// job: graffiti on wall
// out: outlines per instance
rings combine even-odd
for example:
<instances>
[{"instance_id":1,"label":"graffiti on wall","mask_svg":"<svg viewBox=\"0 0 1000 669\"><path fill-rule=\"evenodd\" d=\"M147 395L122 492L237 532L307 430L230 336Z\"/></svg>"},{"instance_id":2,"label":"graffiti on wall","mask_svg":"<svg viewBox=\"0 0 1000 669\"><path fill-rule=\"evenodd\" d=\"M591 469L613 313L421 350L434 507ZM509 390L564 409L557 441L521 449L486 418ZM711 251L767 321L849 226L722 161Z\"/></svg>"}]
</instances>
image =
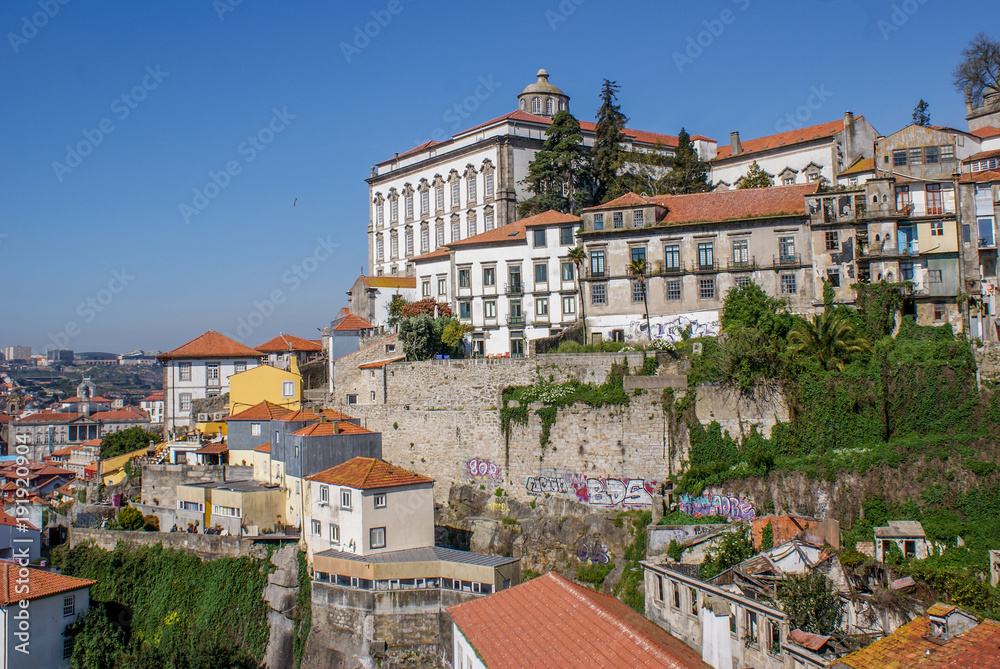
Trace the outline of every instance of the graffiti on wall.
<instances>
[{"instance_id":1,"label":"graffiti on wall","mask_svg":"<svg viewBox=\"0 0 1000 669\"><path fill-rule=\"evenodd\" d=\"M663 340L675 343L683 339L682 334L687 332L689 337L698 337L717 336L721 327L717 320L705 320L681 314L667 317L651 318L648 332L645 318L640 318L629 323L627 336L631 339L638 339L647 337L653 340Z\"/></svg>"},{"instance_id":2,"label":"graffiti on wall","mask_svg":"<svg viewBox=\"0 0 1000 669\"><path fill-rule=\"evenodd\" d=\"M489 510L505 516L509 515L510 510L505 500L494 497L491 500L488 506Z\"/></svg>"},{"instance_id":3,"label":"graffiti on wall","mask_svg":"<svg viewBox=\"0 0 1000 669\"><path fill-rule=\"evenodd\" d=\"M542 494L567 493L569 489L568 483L564 477L537 476L539 477L528 477L526 480L526 488L529 493L534 494Z\"/></svg>"},{"instance_id":4,"label":"graffiti on wall","mask_svg":"<svg viewBox=\"0 0 1000 669\"><path fill-rule=\"evenodd\" d=\"M687 494L682 494L679 505L682 512L695 516L724 516L729 520L750 520L756 517L755 509L749 501L735 497L717 494L692 497Z\"/></svg>"},{"instance_id":5,"label":"graffiti on wall","mask_svg":"<svg viewBox=\"0 0 1000 669\"><path fill-rule=\"evenodd\" d=\"M501 482L503 477L501 468L488 460L477 458L470 458L464 463L464 468L467 475L476 480L485 481Z\"/></svg>"},{"instance_id":6,"label":"graffiti on wall","mask_svg":"<svg viewBox=\"0 0 1000 669\"><path fill-rule=\"evenodd\" d=\"M589 478L580 474L551 472L544 475L528 477L525 481L526 492L535 495L547 495L560 494L571 495L578 502L610 508L619 507L648 507L652 505L652 494L658 482L654 480L606 478Z\"/></svg>"},{"instance_id":7,"label":"graffiti on wall","mask_svg":"<svg viewBox=\"0 0 1000 669\"><path fill-rule=\"evenodd\" d=\"M579 545L577 555L578 559L584 562L591 562L597 564L609 564L612 560L611 556L607 547L603 545L599 540L591 544L584 542Z\"/></svg>"}]
</instances>

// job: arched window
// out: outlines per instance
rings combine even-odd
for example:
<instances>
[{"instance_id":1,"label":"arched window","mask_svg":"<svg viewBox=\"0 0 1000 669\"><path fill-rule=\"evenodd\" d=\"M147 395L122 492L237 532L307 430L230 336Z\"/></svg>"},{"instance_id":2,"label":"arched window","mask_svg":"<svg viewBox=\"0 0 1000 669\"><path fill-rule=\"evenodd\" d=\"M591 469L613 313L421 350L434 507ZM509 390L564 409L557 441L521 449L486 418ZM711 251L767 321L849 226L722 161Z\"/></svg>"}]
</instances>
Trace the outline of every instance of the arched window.
<instances>
[{"instance_id":1,"label":"arched window","mask_svg":"<svg viewBox=\"0 0 1000 669\"><path fill-rule=\"evenodd\" d=\"M520 104L520 106L521 110L526 111L527 109L527 102L525 99L521 99Z\"/></svg>"},{"instance_id":2,"label":"arched window","mask_svg":"<svg viewBox=\"0 0 1000 669\"><path fill-rule=\"evenodd\" d=\"M540 114L541 110L541 105L540 98L534 97L532 100L532 114Z\"/></svg>"},{"instance_id":3,"label":"arched window","mask_svg":"<svg viewBox=\"0 0 1000 669\"><path fill-rule=\"evenodd\" d=\"M553 115L554 111L553 99L547 97L546 102L546 115Z\"/></svg>"},{"instance_id":4,"label":"arched window","mask_svg":"<svg viewBox=\"0 0 1000 669\"><path fill-rule=\"evenodd\" d=\"M560 111L564 111L566 107L565 106L565 101L560 99L558 107Z\"/></svg>"}]
</instances>

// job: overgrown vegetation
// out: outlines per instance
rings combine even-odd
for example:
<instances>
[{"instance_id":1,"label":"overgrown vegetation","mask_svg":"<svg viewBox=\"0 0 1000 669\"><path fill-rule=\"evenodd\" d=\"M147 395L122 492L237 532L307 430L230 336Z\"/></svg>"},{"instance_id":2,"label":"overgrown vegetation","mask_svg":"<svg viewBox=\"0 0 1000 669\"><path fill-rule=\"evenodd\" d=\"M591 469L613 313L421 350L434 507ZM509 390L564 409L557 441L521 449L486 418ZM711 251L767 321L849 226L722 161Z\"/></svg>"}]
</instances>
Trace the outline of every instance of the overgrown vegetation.
<instances>
[{"instance_id":1,"label":"overgrown vegetation","mask_svg":"<svg viewBox=\"0 0 1000 669\"><path fill-rule=\"evenodd\" d=\"M113 457L149 447L151 443L158 443L161 439L161 435L146 430L140 427L133 427L121 431L109 433L102 438L100 446L100 458L104 459Z\"/></svg>"},{"instance_id":2,"label":"overgrown vegetation","mask_svg":"<svg viewBox=\"0 0 1000 669\"><path fill-rule=\"evenodd\" d=\"M700 566L699 573L701 579L707 580L725 571L756 554L752 544L749 527L744 527L738 530L724 534L717 547L709 552Z\"/></svg>"},{"instance_id":3,"label":"overgrown vegetation","mask_svg":"<svg viewBox=\"0 0 1000 669\"><path fill-rule=\"evenodd\" d=\"M621 513L617 519L622 521L629 520L629 531L633 538L632 542L626 547L624 553L625 563L622 576L614 590L614 595L623 602L644 616L644 596L639 587L643 580L643 570L639 562L645 558L647 546L647 535L646 528L651 523L652 517L651 512L630 511Z\"/></svg>"},{"instance_id":4,"label":"overgrown vegetation","mask_svg":"<svg viewBox=\"0 0 1000 669\"><path fill-rule=\"evenodd\" d=\"M842 613L843 604L825 575L818 569L802 575L789 575L782 582L778 590L778 599L787 617L791 628L822 635L828 635L838 627Z\"/></svg>"},{"instance_id":5,"label":"overgrown vegetation","mask_svg":"<svg viewBox=\"0 0 1000 669\"><path fill-rule=\"evenodd\" d=\"M202 562L197 556L160 547L137 547L120 543L113 552L82 544L72 549L61 547L53 551L53 564L69 575L98 581L91 589L92 602L101 604L78 625L72 664L77 668L154 669L258 667L268 641L268 628L262 592L272 565L267 561L243 557ZM111 610L121 613L109 617Z\"/></svg>"},{"instance_id":6,"label":"overgrown vegetation","mask_svg":"<svg viewBox=\"0 0 1000 669\"><path fill-rule=\"evenodd\" d=\"M299 550L296 555L297 560L298 586L295 613L295 620L293 632L293 649L296 669L300 667L304 654L305 646L311 627L311 580L306 552Z\"/></svg>"},{"instance_id":7,"label":"overgrown vegetation","mask_svg":"<svg viewBox=\"0 0 1000 669\"><path fill-rule=\"evenodd\" d=\"M602 586L607 576L616 566L612 563L605 564L595 563L587 563L577 567L576 580L591 584L598 588Z\"/></svg>"}]
</instances>

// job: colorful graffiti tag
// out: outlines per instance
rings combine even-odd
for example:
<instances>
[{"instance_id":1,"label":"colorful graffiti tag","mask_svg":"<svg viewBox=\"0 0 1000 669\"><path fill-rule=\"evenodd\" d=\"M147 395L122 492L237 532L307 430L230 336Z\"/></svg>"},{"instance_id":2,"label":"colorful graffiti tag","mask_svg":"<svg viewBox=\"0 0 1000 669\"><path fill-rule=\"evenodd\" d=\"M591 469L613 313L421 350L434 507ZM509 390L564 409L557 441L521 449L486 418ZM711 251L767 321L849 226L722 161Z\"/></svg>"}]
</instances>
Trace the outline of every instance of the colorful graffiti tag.
<instances>
[{"instance_id":1,"label":"colorful graffiti tag","mask_svg":"<svg viewBox=\"0 0 1000 669\"><path fill-rule=\"evenodd\" d=\"M501 468L488 460L477 458L470 458L465 463L465 472L474 479L485 481L490 480L496 482L501 482L503 477Z\"/></svg>"},{"instance_id":2,"label":"colorful graffiti tag","mask_svg":"<svg viewBox=\"0 0 1000 669\"><path fill-rule=\"evenodd\" d=\"M735 497L717 494L709 496L705 495L695 498L683 493L679 505L682 512L695 516L709 516L713 515L724 516L730 520L750 520L756 517L756 513L752 504L748 501Z\"/></svg>"},{"instance_id":3,"label":"colorful graffiti tag","mask_svg":"<svg viewBox=\"0 0 1000 669\"><path fill-rule=\"evenodd\" d=\"M584 562L591 562L597 564L609 564L612 560L608 548L599 541L592 544L585 543L579 544L577 555L578 559Z\"/></svg>"},{"instance_id":4,"label":"colorful graffiti tag","mask_svg":"<svg viewBox=\"0 0 1000 669\"><path fill-rule=\"evenodd\" d=\"M644 481L643 479L589 478L586 482L585 488L574 485L578 500L586 502L594 506L614 507L619 506L625 507L652 506L652 493L655 488L656 481Z\"/></svg>"},{"instance_id":5,"label":"colorful graffiti tag","mask_svg":"<svg viewBox=\"0 0 1000 669\"><path fill-rule=\"evenodd\" d=\"M567 493L569 490L568 484L565 478L540 476L536 477L528 477L526 480L526 489L530 494L561 493Z\"/></svg>"},{"instance_id":6,"label":"colorful graffiti tag","mask_svg":"<svg viewBox=\"0 0 1000 669\"><path fill-rule=\"evenodd\" d=\"M665 340L676 343L683 338L682 333L687 333L691 337L718 336L721 324L715 320L702 320L698 318L698 314L692 314L693 318L686 315L680 315L650 319L648 331L645 319L637 319L629 324L628 338L637 339L650 336L650 329L652 334L650 339L657 340Z\"/></svg>"}]
</instances>

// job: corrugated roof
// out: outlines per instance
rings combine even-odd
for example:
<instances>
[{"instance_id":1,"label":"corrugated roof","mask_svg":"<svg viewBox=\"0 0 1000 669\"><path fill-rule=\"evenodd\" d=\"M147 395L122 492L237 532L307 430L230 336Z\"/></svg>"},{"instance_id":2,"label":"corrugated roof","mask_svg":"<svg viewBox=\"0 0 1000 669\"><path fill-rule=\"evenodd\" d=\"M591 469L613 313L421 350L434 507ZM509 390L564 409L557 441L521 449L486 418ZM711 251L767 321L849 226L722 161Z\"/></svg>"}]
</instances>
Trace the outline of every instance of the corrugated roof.
<instances>
[{"instance_id":1,"label":"corrugated roof","mask_svg":"<svg viewBox=\"0 0 1000 669\"><path fill-rule=\"evenodd\" d=\"M260 356L258 352L226 336L214 331L208 331L202 335L175 349L156 357L160 360L195 358L256 358Z\"/></svg>"},{"instance_id":2,"label":"corrugated roof","mask_svg":"<svg viewBox=\"0 0 1000 669\"><path fill-rule=\"evenodd\" d=\"M552 571L545 575L484 598L449 607L449 615L486 665L493 669L525 669L558 666L691 669L707 669L698 652L616 599L572 583Z\"/></svg>"},{"instance_id":3,"label":"corrugated roof","mask_svg":"<svg viewBox=\"0 0 1000 669\"><path fill-rule=\"evenodd\" d=\"M308 477L308 480L335 485L345 486L357 489L373 489L434 482L433 479L377 459L361 457L356 457L346 462Z\"/></svg>"},{"instance_id":4,"label":"corrugated roof","mask_svg":"<svg viewBox=\"0 0 1000 669\"><path fill-rule=\"evenodd\" d=\"M363 556L330 549L315 554L320 556L343 559L368 563L387 563L410 562L439 561L483 566L496 567L518 561L518 558L488 555L434 546L409 549L372 554Z\"/></svg>"}]
</instances>

